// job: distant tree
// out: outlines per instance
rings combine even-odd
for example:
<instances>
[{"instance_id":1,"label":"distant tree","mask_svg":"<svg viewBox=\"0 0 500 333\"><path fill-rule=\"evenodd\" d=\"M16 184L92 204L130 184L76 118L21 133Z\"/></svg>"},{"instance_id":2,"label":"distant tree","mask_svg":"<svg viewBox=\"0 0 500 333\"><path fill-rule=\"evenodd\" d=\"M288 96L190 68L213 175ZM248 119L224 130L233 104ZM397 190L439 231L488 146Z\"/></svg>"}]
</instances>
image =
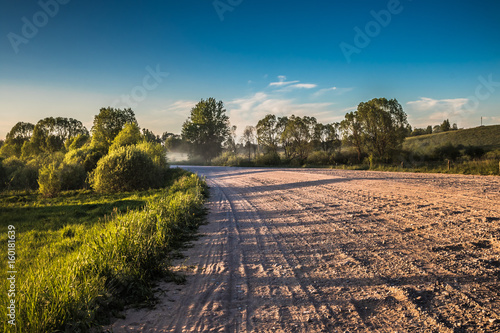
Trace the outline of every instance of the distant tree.
<instances>
[{"instance_id":1,"label":"distant tree","mask_svg":"<svg viewBox=\"0 0 500 333\"><path fill-rule=\"evenodd\" d=\"M234 125L232 126L231 126L229 135L228 136L225 145L227 150L233 153L236 153L237 151L236 140L236 133L237 127L238 126Z\"/></svg>"},{"instance_id":2,"label":"distant tree","mask_svg":"<svg viewBox=\"0 0 500 333\"><path fill-rule=\"evenodd\" d=\"M161 143L162 141L162 139L157 135L156 135L151 131L145 128L143 128L142 131L142 139L147 142Z\"/></svg>"},{"instance_id":3,"label":"distant tree","mask_svg":"<svg viewBox=\"0 0 500 333\"><path fill-rule=\"evenodd\" d=\"M450 123L448 119L444 120L442 124L440 126L441 132L445 132L450 131L451 127Z\"/></svg>"},{"instance_id":4,"label":"distant tree","mask_svg":"<svg viewBox=\"0 0 500 333\"><path fill-rule=\"evenodd\" d=\"M39 121L34 128L32 137L30 141L32 151L36 153L45 152L54 152L63 150L66 141L81 135L89 135L88 131L81 122L73 118L53 117L48 117Z\"/></svg>"},{"instance_id":5,"label":"distant tree","mask_svg":"<svg viewBox=\"0 0 500 333\"><path fill-rule=\"evenodd\" d=\"M362 133L363 129L357 115L357 111L346 113L344 120L341 121L340 126L342 132L343 140L344 144L351 145L356 149L358 162L361 162L361 158L363 151L363 142Z\"/></svg>"},{"instance_id":6,"label":"distant tree","mask_svg":"<svg viewBox=\"0 0 500 333\"><path fill-rule=\"evenodd\" d=\"M441 131L441 126L439 125L435 125L432 130L432 133L440 133Z\"/></svg>"},{"instance_id":7,"label":"distant tree","mask_svg":"<svg viewBox=\"0 0 500 333\"><path fill-rule=\"evenodd\" d=\"M263 119L259 120L256 127L257 139L258 145L263 147L265 153L276 153L278 148L279 136L277 126L277 120L275 115L267 114Z\"/></svg>"},{"instance_id":8,"label":"distant tree","mask_svg":"<svg viewBox=\"0 0 500 333\"><path fill-rule=\"evenodd\" d=\"M376 98L367 102L363 102L358 105L357 115L362 128L362 141L365 147L377 157L382 159L389 160L393 154L399 151L405 138L409 133L411 128L407 121L407 116L396 99L387 100L386 98Z\"/></svg>"},{"instance_id":9,"label":"distant tree","mask_svg":"<svg viewBox=\"0 0 500 333\"><path fill-rule=\"evenodd\" d=\"M340 123L326 124L316 123L314 130L314 138L313 140L315 148L318 149L318 148L328 153L332 153L334 150L339 148L341 144L339 133Z\"/></svg>"},{"instance_id":10,"label":"distant tree","mask_svg":"<svg viewBox=\"0 0 500 333\"><path fill-rule=\"evenodd\" d=\"M254 144L255 138L255 127L251 126L246 126L243 132L243 135L241 139L242 142L248 150L248 160L252 159L251 158L251 151Z\"/></svg>"},{"instance_id":11,"label":"distant tree","mask_svg":"<svg viewBox=\"0 0 500 333\"><path fill-rule=\"evenodd\" d=\"M25 142L29 142L33 134L34 126L33 124L25 122L17 122L12 128L9 132L6 137L5 143L0 150L0 155L6 157L15 156L20 158L22 148Z\"/></svg>"},{"instance_id":12,"label":"distant tree","mask_svg":"<svg viewBox=\"0 0 500 333\"><path fill-rule=\"evenodd\" d=\"M458 130L458 127L456 123L453 123L451 130Z\"/></svg>"},{"instance_id":13,"label":"distant tree","mask_svg":"<svg viewBox=\"0 0 500 333\"><path fill-rule=\"evenodd\" d=\"M426 134L432 134L433 132L432 126L430 125L428 125L426 129Z\"/></svg>"},{"instance_id":14,"label":"distant tree","mask_svg":"<svg viewBox=\"0 0 500 333\"><path fill-rule=\"evenodd\" d=\"M422 128L414 128L412 132L411 131L411 136L418 136L427 134L427 133L426 129ZM432 131L432 128L431 129Z\"/></svg>"},{"instance_id":15,"label":"distant tree","mask_svg":"<svg viewBox=\"0 0 500 333\"><path fill-rule=\"evenodd\" d=\"M218 155L222 150L222 143L225 142L230 134L229 119L227 115L222 101L217 101L213 98L200 101L191 111L190 117L184 123L182 129L182 137L188 142L192 144L192 152L203 157L207 162Z\"/></svg>"},{"instance_id":16,"label":"distant tree","mask_svg":"<svg viewBox=\"0 0 500 333\"><path fill-rule=\"evenodd\" d=\"M92 136L91 145L96 148L107 152L114 139L127 123L138 125L134 113L130 108L122 110L109 107L107 108L101 108L99 114L94 117L93 126L91 130Z\"/></svg>"},{"instance_id":17,"label":"distant tree","mask_svg":"<svg viewBox=\"0 0 500 333\"><path fill-rule=\"evenodd\" d=\"M287 158L296 159L302 163L307 159L309 153L312 149L312 143L317 122L315 118L307 116L301 117L292 115L287 121L281 134L281 141L284 145L286 152Z\"/></svg>"}]
</instances>

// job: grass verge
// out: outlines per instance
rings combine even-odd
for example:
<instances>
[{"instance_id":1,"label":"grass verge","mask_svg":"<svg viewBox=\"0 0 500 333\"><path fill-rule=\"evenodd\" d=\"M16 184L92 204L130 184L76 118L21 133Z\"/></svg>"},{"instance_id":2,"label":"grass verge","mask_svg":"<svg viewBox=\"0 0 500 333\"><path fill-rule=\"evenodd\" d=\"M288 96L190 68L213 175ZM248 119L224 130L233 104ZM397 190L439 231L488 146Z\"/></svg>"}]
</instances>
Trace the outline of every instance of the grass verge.
<instances>
[{"instance_id":1,"label":"grass verge","mask_svg":"<svg viewBox=\"0 0 500 333\"><path fill-rule=\"evenodd\" d=\"M155 278L168 274L168 255L193 234L203 220L204 212L204 201L207 194L205 183L194 174L181 176L168 189L104 196L83 192L66 193L65 196L52 199L40 199L34 195L5 195L0 198L1 247L7 250L7 230L9 225L16 227L15 296L15 326L9 324L4 310L3 332L42 332L55 331L84 332L97 325L103 324L113 311L122 309L125 304L136 303L148 303L151 299L153 282ZM10 286L5 269L0 275L5 291ZM2 304L8 304L11 298L4 292L0 296ZM176 171L178 177L185 171Z\"/></svg>"}]
</instances>

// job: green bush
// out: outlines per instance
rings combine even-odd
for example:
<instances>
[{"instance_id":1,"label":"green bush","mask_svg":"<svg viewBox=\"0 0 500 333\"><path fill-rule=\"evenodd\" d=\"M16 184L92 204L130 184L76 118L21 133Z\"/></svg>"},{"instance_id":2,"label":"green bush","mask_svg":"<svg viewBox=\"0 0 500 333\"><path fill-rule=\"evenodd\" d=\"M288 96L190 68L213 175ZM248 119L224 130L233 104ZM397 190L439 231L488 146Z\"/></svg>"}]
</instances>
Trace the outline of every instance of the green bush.
<instances>
[{"instance_id":1,"label":"green bush","mask_svg":"<svg viewBox=\"0 0 500 333\"><path fill-rule=\"evenodd\" d=\"M117 148L101 159L99 161L95 170L93 171L91 179L92 185L95 191L105 193L137 190L151 188L157 188L164 185L165 173L165 168L162 168L155 163L149 154L135 146Z\"/></svg>"},{"instance_id":2,"label":"green bush","mask_svg":"<svg viewBox=\"0 0 500 333\"><path fill-rule=\"evenodd\" d=\"M225 152L223 153L217 157L212 159L211 164L211 165L222 166L240 166L242 162L245 158L236 154L232 152Z\"/></svg>"},{"instance_id":3,"label":"green bush","mask_svg":"<svg viewBox=\"0 0 500 333\"><path fill-rule=\"evenodd\" d=\"M281 164L281 159L278 153L272 152L257 156L256 161L255 161L257 165L270 166L276 166Z\"/></svg>"},{"instance_id":4,"label":"green bush","mask_svg":"<svg viewBox=\"0 0 500 333\"><path fill-rule=\"evenodd\" d=\"M314 165L328 165L330 162L330 154L324 151L315 151L310 154L309 155L307 159L307 164Z\"/></svg>"},{"instance_id":5,"label":"green bush","mask_svg":"<svg viewBox=\"0 0 500 333\"><path fill-rule=\"evenodd\" d=\"M64 158L64 162L68 164L78 164L82 165L87 173L92 172L96 167L98 162L104 155L102 151L92 147L86 146L75 150L71 150L66 154Z\"/></svg>"},{"instance_id":6,"label":"green bush","mask_svg":"<svg viewBox=\"0 0 500 333\"><path fill-rule=\"evenodd\" d=\"M57 166L54 163L47 166L41 168L39 172L38 182L40 195L41 194L46 197L53 197L60 193L61 189L61 182Z\"/></svg>"},{"instance_id":7,"label":"green bush","mask_svg":"<svg viewBox=\"0 0 500 333\"><path fill-rule=\"evenodd\" d=\"M156 165L161 168L165 168L168 167L166 154L167 152L164 146L163 147L160 143L148 142L143 142L138 144L137 143L136 147L141 150L148 154Z\"/></svg>"},{"instance_id":8,"label":"green bush","mask_svg":"<svg viewBox=\"0 0 500 333\"><path fill-rule=\"evenodd\" d=\"M38 166L34 162L27 163L16 157L11 157L6 159L2 163L5 169L6 173L6 182L5 187L10 190L36 190L38 187L37 181L38 177Z\"/></svg>"},{"instance_id":9,"label":"green bush","mask_svg":"<svg viewBox=\"0 0 500 333\"><path fill-rule=\"evenodd\" d=\"M109 152L118 148L138 144L141 139L141 135L140 130L137 124L133 123L127 123L114 139L111 146L110 145Z\"/></svg>"}]
</instances>

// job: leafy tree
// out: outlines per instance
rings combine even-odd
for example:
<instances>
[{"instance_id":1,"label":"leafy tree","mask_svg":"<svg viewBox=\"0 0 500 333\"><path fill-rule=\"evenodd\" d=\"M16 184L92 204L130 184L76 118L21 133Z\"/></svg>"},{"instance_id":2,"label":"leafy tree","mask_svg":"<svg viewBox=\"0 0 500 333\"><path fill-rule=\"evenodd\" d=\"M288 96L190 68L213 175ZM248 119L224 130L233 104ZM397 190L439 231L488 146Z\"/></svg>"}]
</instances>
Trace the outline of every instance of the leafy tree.
<instances>
[{"instance_id":1,"label":"leafy tree","mask_svg":"<svg viewBox=\"0 0 500 333\"><path fill-rule=\"evenodd\" d=\"M130 108L122 110L123 109L116 109L110 107L106 108L101 108L99 114L94 117L93 126L91 130L92 134L92 138L91 145L105 152L107 152L114 139L127 123L137 125L137 121L134 113Z\"/></svg>"},{"instance_id":2,"label":"leafy tree","mask_svg":"<svg viewBox=\"0 0 500 333\"><path fill-rule=\"evenodd\" d=\"M238 126L234 125L232 127L231 125L230 133L227 138L225 145L227 150L234 154L236 154L237 150L236 139L236 133L237 127Z\"/></svg>"},{"instance_id":3,"label":"leafy tree","mask_svg":"<svg viewBox=\"0 0 500 333\"><path fill-rule=\"evenodd\" d=\"M5 143L0 149L0 155L6 157L14 156L19 157L21 156L22 146L23 148L24 143L29 141L33 135L34 125L30 123L24 122L19 122L15 125L14 125L7 135L6 138Z\"/></svg>"},{"instance_id":4,"label":"leafy tree","mask_svg":"<svg viewBox=\"0 0 500 333\"><path fill-rule=\"evenodd\" d=\"M267 114L263 119L259 120L256 127L257 139L258 145L263 146L265 153L276 153L277 151L279 139L278 127L278 123L275 115Z\"/></svg>"},{"instance_id":5,"label":"leafy tree","mask_svg":"<svg viewBox=\"0 0 500 333\"><path fill-rule=\"evenodd\" d=\"M441 132L446 132L451 130L451 126L449 120L447 119L443 121L443 122L440 126Z\"/></svg>"},{"instance_id":6,"label":"leafy tree","mask_svg":"<svg viewBox=\"0 0 500 333\"><path fill-rule=\"evenodd\" d=\"M145 141L150 142L161 143L162 141L162 140L159 136L154 134L153 132L147 129L143 128L142 131L142 137Z\"/></svg>"},{"instance_id":7,"label":"leafy tree","mask_svg":"<svg viewBox=\"0 0 500 333\"><path fill-rule=\"evenodd\" d=\"M426 134L432 134L433 132L432 126L430 125L428 125L426 129Z\"/></svg>"},{"instance_id":8,"label":"leafy tree","mask_svg":"<svg viewBox=\"0 0 500 333\"><path fill-rule=\"evenodd\" d=\"M361 158L363 151L363 142L362 133L363 129L362 125L359 120L357 111L346 113L344 120L341 121L340 126L343 136L343 142L348 145L352 145L356 149L358 162L361 162Z\"/></svg>"},{"instance_id":9,"label":"leafy tree","mask_svg":"<svg viewBox=\"0 0 500 333\"><path fill-rule=\"evenodd\" d=\"M251 126L246 126L243 133L242 139L241 139L245 146L248 150L248 160L252 159L251 158L251 152L253 145L254 147L255 135L255 127Z\"/></svg>"},{"instance_id":10,"label":"leafy tree","mask_svg":"<svg viewBox=\"0 0 500 333\"><path fill-rule=\"evenodd\" d=\"M182 129L182 137L188 142L192 144L192 153L202 156L207 162L218 155L222 150L222 143L225 142L230 133L229 119L225 112L224 106L222 101L217 101L213 98L200 101L191 111L190 117L184 123Z\"/></svg>"},{"instance_id":11,"label":"leafy tree","mask_svg":"<svg viewBox=\"0 0 500 333\"><path fill-rule=\"evenodd\" d=\"M358 105L357 114L362 130L362 141L365 147L378 158L389 160L396 152L400 151L403 142L406 136L411 132L411 128L407 121L407 116L402 107L395 99L389 100L382 98L376 98L367 102L363 102Z\"/></svg>"},{"instance_id":12,"label":"leafy tree","mask_svg":"<svg viewBox=\"0 0 500 333\"><path fill-rule=\"evenodd\" d=\"M297 158L300 162L304 162L306 160L311 148L314 132L317 122L315 118L307 116L299 117L292 115L288 120L281 135L281 141L287 144L287 157L291 159Z\"/></svg>"},{"instance_id":13,"label":"leafy tree","mask_svg":"<svg viewBox=\"0 0 500 333\"><path fill-rule=\"evenodd\" d=\"M340 147L341 143L339 135L339 130L340 124L338 123L326 124L316 123L314 130L314 147L318 148L327 153L331 153Z\"/></svg>"},{"instance_id":14,"label":"leafy tree","mask_svg":"<svg viewBox=\"0 0 500 333\"><path fill-rule=\"evenodd\" d=\"M45 152L49 153L63 150L65 142L66 141L80 135L86 135L90 134L80 121L72 118L55 117L48 117L39 121L34 128L32 137L30 141L32 151L36 153Z\"/></svg>"}]
</instances>

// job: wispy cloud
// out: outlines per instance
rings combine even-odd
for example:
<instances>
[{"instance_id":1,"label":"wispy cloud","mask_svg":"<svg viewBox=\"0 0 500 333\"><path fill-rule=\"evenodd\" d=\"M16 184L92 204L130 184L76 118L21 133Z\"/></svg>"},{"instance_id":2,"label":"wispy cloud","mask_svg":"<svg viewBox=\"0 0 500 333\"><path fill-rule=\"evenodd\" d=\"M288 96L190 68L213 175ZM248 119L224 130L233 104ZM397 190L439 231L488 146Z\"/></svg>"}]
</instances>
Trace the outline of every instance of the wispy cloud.
<instances>
[{"instance_id":1,"label":"wispy cloud","mask_svg":"<svg viewBox=\"0 0 500 333\"><path fill-rule=\"evenodd\" d=\"M225 104L232 124L238 126L238 132L241 132L246 125L256 125L258 121L268 114L273 114L277 116L289 116L293 114L299 116L307 115L316 117L318 121L325 123L339 121L344 115L334 110L333 103L302 103L298 102L294 99L283 98L278 95L271 95L263 92L259 92L250 96L236 99Z\"/></svg>"},{"instance_id":2,"label":"wispy cloud","mask_svg":"<svg viewBox=\"0 0 500 333\"><path fill-rule=\"evenodd\" d=\"M291 84L297 83L300 82L296 80L294 81L286 81L286 76L278 76L278 82L272 82L268 85L271 87L280 87L285 86Z\"/></svg>"},{"instance_id":3,"label":"wispy cloud","mask_svg":"<svg viewBox=\"0 0 500 333\"><path fill-rule=\"evenodd\" d=\"M331 92L335 92L336 95L341 95L348 92L352 91L355 88L349 87L343 88L339 88L334 86L334 87L327 88L321 89L314 93L313 95L314 97L318 97L326 93Z\"/></svg>"}]
</instances>

